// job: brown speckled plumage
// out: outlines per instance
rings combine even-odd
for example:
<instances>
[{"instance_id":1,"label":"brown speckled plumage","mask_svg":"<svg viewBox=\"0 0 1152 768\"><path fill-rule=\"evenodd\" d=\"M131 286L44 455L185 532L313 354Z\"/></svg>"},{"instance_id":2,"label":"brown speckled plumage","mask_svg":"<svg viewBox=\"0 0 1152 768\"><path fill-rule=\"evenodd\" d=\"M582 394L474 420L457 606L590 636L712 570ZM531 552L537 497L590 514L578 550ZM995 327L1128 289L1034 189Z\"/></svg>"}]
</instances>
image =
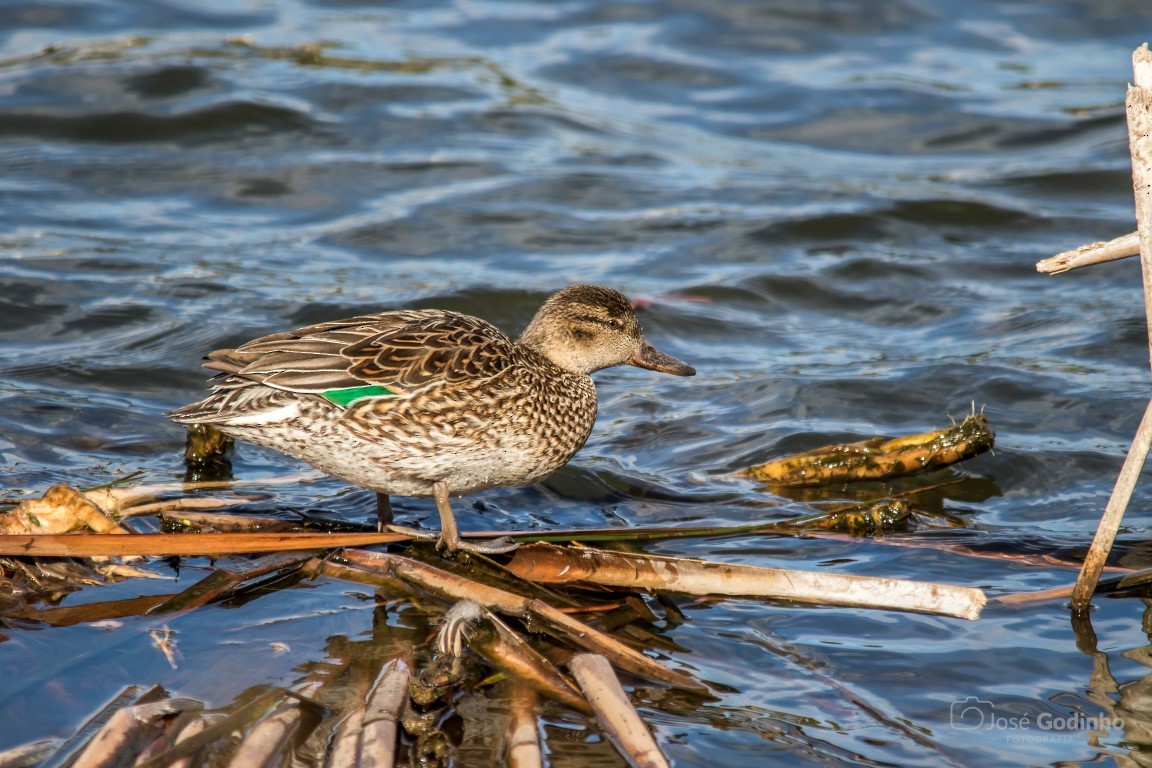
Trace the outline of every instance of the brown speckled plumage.
<instances>
[{"instance_id":1,"label":"brown speckled plumage","mask_svg":"<svg viewBox=\"0 0 1152 768\"><path fill-rule=\"evenodd\" d=\"M177 422L211 424L229 435L275 449L311 463L328 473L385 494L429 495L438 481L454 494L500 485L523 485L538 481L565 464L585 444L597 414L596 392L590 372L626 363L683 375L695 373L690 367L653 349L644 339L628 299L612 289L578 284L549 297L518 341L511 340L491 324L471 316L440 310L395 311L320 324L256 339L241 346L210 353L206 367L221 372L207 398L170 413ZM368 395L341 405L331 399L333 392L358 393L367 386Z\"/></svg>"}]
</instances>

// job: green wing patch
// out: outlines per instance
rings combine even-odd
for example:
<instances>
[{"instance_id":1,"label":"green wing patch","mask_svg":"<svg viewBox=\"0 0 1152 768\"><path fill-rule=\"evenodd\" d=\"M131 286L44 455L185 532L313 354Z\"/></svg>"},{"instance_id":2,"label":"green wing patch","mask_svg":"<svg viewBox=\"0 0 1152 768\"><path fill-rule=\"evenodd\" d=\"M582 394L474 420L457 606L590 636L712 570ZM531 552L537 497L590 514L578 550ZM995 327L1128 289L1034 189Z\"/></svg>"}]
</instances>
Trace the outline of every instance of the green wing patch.
<instances>
[{"instance_id":1,"label":"green wing patch","mask_svg":"<svg viewBox=\"0 0 1152 768\"><path fill-rule=\"evenodd\" d=\"M345 408L355 401L371 397L393 396L397 394L383 386L375 385L362 386L334 389L320 393L322 397L336 405Z\"/></svg>"}]
</instances>

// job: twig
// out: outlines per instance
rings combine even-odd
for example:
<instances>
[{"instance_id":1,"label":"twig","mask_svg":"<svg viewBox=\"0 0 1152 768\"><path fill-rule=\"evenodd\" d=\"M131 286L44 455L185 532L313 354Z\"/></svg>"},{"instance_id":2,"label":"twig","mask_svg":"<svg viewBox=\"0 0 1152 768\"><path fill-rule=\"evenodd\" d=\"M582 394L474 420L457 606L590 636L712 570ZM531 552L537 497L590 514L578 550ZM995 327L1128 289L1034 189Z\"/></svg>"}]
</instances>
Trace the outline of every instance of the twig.
<instances>
[{"instance_id":1,"label":"twig","mask_svg":"<svg viewBox=\"0 0 1152 768\"><path fill-rule=\"evenodd\" d=\"M1137 570L1100 580L1094 590L1094 594L1114 594L1119 592L1140 589L1145 593L1152 582L1152 569ZM1004 594L993 598L995 602L1010 605L1031 603L1051 599L1066 598L1072 595L1076 584L1068 585L1037 591Z\"/></svg>"},{"instance_id":2,"label":"twig","mask_svg":"<svg viewBox=\"0 0 1152 768\"><path fill-rule=\"evenodd\" d=\"M197 717L188 722L180 731L176 739L176 744L178 745L191 739L206 730L207 724L205 720L201 717ZM194 755L187 755L174 761L170 764L170 768L191 768Z\"/></svg>"},{"instance_id":3,"label":"twig","mask_svg":"<svg viewBox=\"0 0 1152 768\"><path fill-rule=\"evenodd\" d=\"M932 737L932 732L911 722L894 710L889 700L862 687L849 670L846 676L843 669L838 670L819 652L785 639L769 628L761 626L757 631L758 645L788 665L782 673L795 686L803 685L807 689L814 683L829 689L835 694L832 698L836 703L833 707L844 712L844 719L851 720L856 714L880 727L935 753L933 765L960 768L960 764L946 752ZM832 722L840 719L835 713L828 717ZM876 739L887 739L883 735ZM855 729L861 726L850 725Z\"/></svg>"},{"instance_id":4,"label":"twig","mask_svg":"<svg viewBox=\"0 0 1152 768\"><path fill-rule=\"evenodd\" d=\"M578 654L571 659L569 667L595 712L602 727L608 732L616 746L632 765L641 768L668 768L669 764L656 742L622 689L607 659L597 654Z\"/></svg>"},{"instance_id":5,"label":"twig","mask_svg":"<svg viewBox=\"0 0 1152 768\"><path fill-rule=\"evenodd\" d=\"M1009 605L1017 605L1056 599L1066 598L1072 595L1075 585L1073 584L1043 590L1015 593L998 596L993 598L993 602Z\"/></svg>"},{"instance_id":6,"label":"twig","mask_svg":"<svg viewBox=\"0 0 1152 768\"><path fill-rule=\"evenodd\" d=\"M183 613L205 605L249 580L275 572L296 567L314 556L307 552L287 552L283 554L267 555L256 560L222 564L218 564L212 573L149 611L149 615L158 616L173 613Z\"/></svg>"},{"instance_id":7,"label":"twig","mask_svg":"<svg viewBox=\"0 0 1152 768\"><path fill-rule=\"evenodd\" d=\"M393 533L212 533L190 534L141 534L130 533L120 535L90 534L0 535L0 555L35 557L62 557L146 555L151 556L205 556L236 553L278 552L331 548L345 546L360 546L407 541L410 537Z\"/></svg>"},{"instance_id":8,"label":"twig","mask_svg":"<svg viewBox=\"0 0 1152 768\"><path fill-rule=\"evenodd\" d=\"M538 730L536 709L537 695L533 689L510 677L506 682L505 689L509 703L509 721L505 737L506 745L505 749L506 765L510 768L542 768L543 762Z\"/></svg>"},{"instance_id":9,"label":"twig","mask_svg":"<svg viewBox=\"0 0 1152 768\"><path fill-rule=\"evenodd\" d=\"M177 712L160 720L152 730L144 733L145 743L136 749L132 757L132 763L133 768L146 762L154 755L164 751L174 745L176 737L188 724L196 722L203 722L201 715L203 705L199 702L195 702L198 706L194 708ZM118 758L124 758L122 753Z\"/></svg>"},{"instance_id":10,"label":"twig","mask_svg":"<svg viewBox=\"0 0 1152 768\"><path fill-rule=\"evenodd\" d=\"M347 701L354 702L338 715L338 721L327 739L328 744L323 768L360 768L360 753L362 741L366 703L374 681L370 674L372 670L356 665L350 669L348 677L339 683ZM305 569L316 571L324 564L317 560L306 564Z\"/></svg>"},{"instance_id":11,"label":"twig","mask_svg":"<svg viewBox=\"0 0 1152 768\"><path fill-rule=\"evenodd\" d=\"M0 751L0 768L37 768L50 753L54 752L57 742L50 739L46 739L11 749Z\"/></svg>"},{"instance_id":12,"label":"twig","mask_svg":"<svg viewBox=\"0 0 1152 768\"><path fill-rule=\"evenodd\" d=\"M94 768L117 765L123 754L135 752L133 744L141 739L143 733L155 728L162 719L180 712L202 709L203 705L199 702L188 699L166 699L161 701L131 706L118 710L89 743L72 764L76 768Z\"/></svg>"},{"instance_id":13,"label":"twig","mask_svg":"<svg viewBox=\"0 0 1152 768\"><path fill-rule=\"evenodd\" d=\"M192 755L218 740L233 737L236 732L241 730L258 718L268 709L286 696L293 696L292 692L279 688L270 688L254 699L234 710L224 717L215 719L205 728L196 733L182 737L172 748L153 756L144 763L140 764L135 768L161 768L187 756Z\"/></svg>"},{"instance_id":14,"label":"twig","mask_svg":"<svg viewBox=\"0 0 1152 768\"><path fill-rule=\"evenodd\" d=\"M51 757L40 764L41 768L57 768L74 763L76 758L119 711L132 706L160 701L166 694L158 685L146 690L140 686L132 685L125 688L96 713L72 736L59 746Z\"/></svg>"},{"instance_id":15,"label":"twig","mask_svg":"<svg viewBox=\"0 0 1152 768\"><path fill-rule=\"evenodd\" d=\"M1121 523L1130 498L1152 444L1152 400L1148 405L1116 481L1112 494L1108 502L1072 594L1072 605L1074 610L1083 610L1088 606Z\"/></svg>"},{"instance_id":16,"label":"twig","mask_svg":"<svg viewBox=\"0 0 1152 768\"><path fill-rule=\"evenodd\" d=\"M268 715L256 723L244 737L229 764L233 768L255 768L271 765L276 757L282 754L289 743L296 735L304 721L305 708L311 705L298 697L311 695L320 684L316 682L310 682L301 687L294 696L284 700Z\"/></svg>"},{"instance_id":17,"label":"twig","mask_svg":"<svg viewBox=\"0 0 1152 768\"><path fill-rule=\"evenodd\" d=\"M391 768L395 763L395 756L399 734L399 720L408 699L408 691L411 669L407 659L397 657L390 660L383 665L370 693L364 710L360 749L360 765L366 768Z\"/></svg>"},{"instance_id":18,"label":"twig","mask_svg":"<svg viewBox=\"0 0 1152 768\"><path fill-rule=\"evenodd\" d=\"M1037 271L1051 275L1063 273L1071 270L1139 255L1139 236L1137 231L1106 242L1097 242L1084 245L1072 250L1063 252L1038 262L1036 266Z\"/></svg>"}]
</instances>

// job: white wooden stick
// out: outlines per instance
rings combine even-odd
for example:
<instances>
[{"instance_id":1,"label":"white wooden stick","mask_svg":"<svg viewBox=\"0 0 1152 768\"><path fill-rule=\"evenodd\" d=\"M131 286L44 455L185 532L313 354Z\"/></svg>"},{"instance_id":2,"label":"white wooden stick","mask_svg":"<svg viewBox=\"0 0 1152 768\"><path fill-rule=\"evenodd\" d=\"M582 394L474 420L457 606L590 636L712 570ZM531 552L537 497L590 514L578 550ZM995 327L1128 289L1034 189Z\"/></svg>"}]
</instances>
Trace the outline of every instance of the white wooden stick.
<instances>
[{"instance_id":1,"label":"white wooden stick","mask_svg":"<svg viewBox=\"0 0 1152 768\"><path fill-rule=\"evenodd\" d=\"M1134 85L1128 88L1126 103L1135 205L1143 280L1150 358L1152 362L1152 55L1146 43L1133 53ZM1120 525L1130 497L1152 443L1152 402L1150 402L1124 463L1073 591L1072 606L1075 611L1086 611Z\"/></svg>"},{"instance_id":2,"label":"white wooden stick","mask_svg":"<svg viewBox=\"0 0 1152 768\"><path fill-rule=\"evenodd\" d=\"M1107 242L1097 242L1081 246L1075 249L1057 254L1036 264L1037 271L1048 274L1058 274L1071 270L1139 255L1139 236L1136 231Z\"/></svg>"},{"instance_id":3,"label":"white wooden stick","mask_svg":"<svg viewBox=\"0 0 1152 768\"><path fill-rule=\"evenodd\" d=\"M580 685L585 697L596 713L599 722L609 735L629 764L638 768L669 768L669 763L621 687L610 664L606 658L597 654L576 654L567 665Z\"/></svg>"},{"instance_id":4,"label":"white wooden stick","mask_svg":"<svg viewBox=\"0 0 1152 768\"><path fill-rule=\"evenodd\" d=\"M360 767L365 768L390 768L395 765L395 756L399 735L399 721L408 697L408 691L411 669L406 659L398 657L386 662L377 677L364 709L360 751Z\"/></svg>"},{"instance_id":5,"label":"white wooden stick","mask_svg":"<svg viewBox=\"0 0 1152 768\"><path fill-rule=\"evenodd\" d=\"M987 598L978 588L920 581L712 562L692 559L616 552L586 548L574 551L548 545L537 544L521 548L506 568L523 578L538 583L565 583L579 581L636 589L664 590L694 595L722 595L786 600L799 603L922 612L972 619L978 618Z\"/></svg>"}]
</instances>

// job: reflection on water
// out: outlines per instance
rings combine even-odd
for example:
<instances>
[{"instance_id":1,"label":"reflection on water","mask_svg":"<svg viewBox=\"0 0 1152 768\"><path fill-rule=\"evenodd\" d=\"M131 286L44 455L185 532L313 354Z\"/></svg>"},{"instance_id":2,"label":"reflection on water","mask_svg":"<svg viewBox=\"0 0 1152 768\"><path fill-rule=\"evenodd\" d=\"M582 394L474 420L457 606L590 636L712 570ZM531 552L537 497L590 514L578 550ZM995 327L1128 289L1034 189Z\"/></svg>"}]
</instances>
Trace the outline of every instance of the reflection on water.
<instances>
[{"instance_id":1,"label":"reflection on water","mask_svg":"<svg viewBox=\"0 0 1152 768\"><path fill-rule=\"evenodd\" d=\"M254 5L174 3L9 4L0 9L0 456L6 499L41 492L55 481L94 486L142 469L150 483L181 478L184 433L162 415L202 392L201 354L265 333L384 308L435 306L477 314L518 333L545 295L572 281L604 282L651 301L642 318L648 338L701 372L688 383L622 369L598 373L602 413L593 438L572 464L539 487L489 490L458 510L465 529L742 523L804 515L812 498L784 499L731 476L741 466L824 444L924 431L982 405L998 435L996 453L916 482L953 482L913 499L915 525L898 546L839 539L680 540L652 545L654 552L978 585L994 594L1066 584L1074 570L1025 564L1012 556L1082 557L1147 397L1147 345L1136 264L1122 262L1052 279L1034 273L1038 258L1133 229L1123 102L1131 52L1152 16L1143 0L1034 5L977 2L819 3L427 3L326 7L290 1ZM658 630L677 647L668 658L724 692L703 708L640 691L661 744L678 765L744 764L749 752L792 764L1031 764L1139 754L1146 639L1135 600L1100 598L1092 618L1099 641L1089 650L1059 603L988 609L980 622L726 601L682 604L686 620ZM175 671L151 645L144 622L3 630L0 660L0 703L0 747L68 733L122 685L155 683L215 707L299 678L299 669L344 658L336 645L421 633L428 616L408 607L395 616L371 610L370 593L323 581L189 614L173 622L183 660ZM1112 706L1125 728L1056 742L951 727L950 704L970 698L1033 711ZM270 509L364 522L375 513L371 494L328 480L268 489ZM569 714L547 709L544 724L554 758L618 764ZM282 455L239 444L231 464L237 478L273 477L300 469ZM1149 521L1137 493L1116 556L1132 568L1147 564L1140 541ZM173 591L171 583L135 580L74 595L66 603ZM430 502L402 498L395 512L404 521L435 521ZM907 489L873 484L837 491L842 500Z\"/></svg>"}]
</instances>

